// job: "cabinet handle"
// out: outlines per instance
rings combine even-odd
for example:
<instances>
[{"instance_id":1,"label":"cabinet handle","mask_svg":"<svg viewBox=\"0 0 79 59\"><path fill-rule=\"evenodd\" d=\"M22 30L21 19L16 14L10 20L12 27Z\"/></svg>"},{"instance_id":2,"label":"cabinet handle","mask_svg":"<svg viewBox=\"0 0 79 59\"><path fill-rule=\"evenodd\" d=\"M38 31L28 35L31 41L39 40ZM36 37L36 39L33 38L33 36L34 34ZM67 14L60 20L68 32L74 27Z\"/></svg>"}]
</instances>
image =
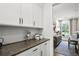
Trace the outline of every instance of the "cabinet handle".
<instances>
[{"instance_id":1,"label":"cabinet handle","mask_svg":"<svg viewBox=\"0 0 79 59\"><path fill-rule=\"evenodd\" d=\"M35 20L33 23L34 27L35 25Z\"/></svg>"},{"instance_id":2,"label":"cabinet handle","mask_svg":"<svg viewBox=\"0 0 79 59\"><path fill-rule=\"evenodd\" d=\"M41 57L43 53L41 50Z\"/></svg>"},{"instance_id":3,"label":"cabinet handle","mask_svg":"<svg viewBox=\"0 0 79 59\"><path fill-rule=\"evenodd\" d=\"M47 43L44 44L47 45Z\"/></svg>"},{"instance_id":4,"label":"cabinet handle","mask_svg":"<svg viewBox=\"0 0 79 59\"><path fill-rule=\"evenodd\" d=\"M37 49L37 48L33 50L33 52L39 49Z\"/></svg>"},{"instance_id":5,"label":"cabinet handle","mask_svg":"<svg viewBox=\"0 0 79 59\"><path fill-rule=\"evenodd\" d=\"M22 25L23 23L23 17L22 19Z\"/></svg>"},{"instance_id":6,"label":"cabinet handle","mask_svg":"<svg viewBox=\"0 0 79 59\"><path fill-rule=\"evenodd\" d=\"M19 18L19 24L21 24L21 18Z\"/></svg>"}]
</instances>

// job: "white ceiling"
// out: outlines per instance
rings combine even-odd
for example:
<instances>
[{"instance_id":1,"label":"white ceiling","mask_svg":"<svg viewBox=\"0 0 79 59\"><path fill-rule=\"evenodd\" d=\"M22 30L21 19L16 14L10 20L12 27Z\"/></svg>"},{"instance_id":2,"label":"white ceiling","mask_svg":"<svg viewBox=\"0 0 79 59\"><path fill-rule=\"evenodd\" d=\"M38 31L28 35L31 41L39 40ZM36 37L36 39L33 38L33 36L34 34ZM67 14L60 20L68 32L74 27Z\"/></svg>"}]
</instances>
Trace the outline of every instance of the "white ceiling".
<instances>
[{"instance_id":1,"label":"white ceiling","mask_svg":"<svg viewBox=\"0 0 79 59\"><path fill-rule=\"evenodd\" d=\"M58 4L54 5L53 10L53 17L57 19L63 19L70 18L78 16L78 12L79 8L78 6L79 6L77 3L65 3L61 4Z\"/></svg>"}]
</instances>

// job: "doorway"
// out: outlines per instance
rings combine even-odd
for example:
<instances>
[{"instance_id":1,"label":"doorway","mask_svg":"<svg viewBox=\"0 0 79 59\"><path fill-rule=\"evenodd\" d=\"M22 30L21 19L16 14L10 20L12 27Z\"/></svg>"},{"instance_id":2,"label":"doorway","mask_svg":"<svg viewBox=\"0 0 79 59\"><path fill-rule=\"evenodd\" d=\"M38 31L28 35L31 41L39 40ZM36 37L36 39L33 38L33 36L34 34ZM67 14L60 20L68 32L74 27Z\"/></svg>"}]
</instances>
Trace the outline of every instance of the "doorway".
<instances>
[{"instance_id":1,"label":"doorway","mask_svg":"<svg viewBox=\"0 0 79 59\"><path fill-rule=\"evenodd\" d=\"M66 41L67 41L70 34L70 21L68 20L63 20L62 22L61 20L60 30L62 34L62 39Z\"/></svg>"}]
</instances>

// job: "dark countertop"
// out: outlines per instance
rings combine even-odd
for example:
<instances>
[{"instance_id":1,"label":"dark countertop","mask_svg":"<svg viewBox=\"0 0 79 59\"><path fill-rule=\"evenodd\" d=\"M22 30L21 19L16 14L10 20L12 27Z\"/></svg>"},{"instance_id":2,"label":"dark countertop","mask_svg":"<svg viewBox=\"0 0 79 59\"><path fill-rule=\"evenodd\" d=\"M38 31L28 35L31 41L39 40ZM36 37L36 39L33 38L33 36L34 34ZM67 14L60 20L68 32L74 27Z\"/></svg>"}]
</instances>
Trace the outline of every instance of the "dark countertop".
<instances>
[{"instance_id":1,"label":"dark countertop","mask_svg":"<svg viewBox=\"0 0 79 59\"><path fill-rule=\"evenodd\" d=\"M13 43L6 45L2 46L0 49L0 56L14 56L24 51L36 46L49 40L50 39L46 39L38 40L32 39L28 41L23 40L25 41L21 41L19 42Z\"/></svg>"}]
</instances>

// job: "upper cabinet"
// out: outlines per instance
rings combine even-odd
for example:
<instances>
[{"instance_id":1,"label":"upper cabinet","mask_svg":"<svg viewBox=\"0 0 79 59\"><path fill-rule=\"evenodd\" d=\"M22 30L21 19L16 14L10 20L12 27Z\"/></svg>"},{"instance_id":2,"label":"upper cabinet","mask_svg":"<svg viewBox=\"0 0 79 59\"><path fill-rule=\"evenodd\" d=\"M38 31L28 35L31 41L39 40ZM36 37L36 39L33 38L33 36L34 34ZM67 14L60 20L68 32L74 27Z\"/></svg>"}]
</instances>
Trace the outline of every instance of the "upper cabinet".
<instances>
[{"instance_id":1,"label":"upper cabinet","mask_svg":"<svg viewBox=\"0 0 79 59\"><path fill-rule=\"evenodd\" d=\"M40 4L26 3L18 3L20 4L14 3L5 3L3 4L4 3L0 4L0 24L13 25L17 25L21 26L30 27L42 28L42 22L43 24L42 17L42 8L38 5Z\"/></svg>"},{"instance_id":2,"label":"upper cabinet","mask_svg":"<svg viewBox=\"0 0 79 59\"><path fill-rule=\"evenodd\" d=\"M26 26L41 27L42 29L43 24L42 26L43 22L42 17L42 9L38 4L28 3L26 4L21 4L21 17L23 20L23 25Z\"/></svg>"},{"instance_id":3,"label":"upper cabinet","mask_svg":"<svg viewBox=\"0 0 79 59\"><path fill-rule=\"evenodd\" d=\"M0 3L0 24L4 24L13 25L18 25L19 17L19 4L10 3L12 4L8 3Z\"/></svg>"},{"instance_id":4,"label":"upper cabinet","mask_svg":"<svg viewBox=\"0 0 79 59\"><path fill-rule=\"evenodd\" d=\"M32 15L32 4L30 3L26 3L28 4L21 4L21 16L23 19L23 25L26 26L33 26L33 22Z\"/></svg>"},{"instance_id":5,"label":"upper cabinet","mask_svg":"<svg viewBox=\"0 0 79 59\"><path fill-rule=\"evenodd\" d=\"M32 4L32 8L33 12L32 12L34 24L36 27L42 27L43 26L42 13L42 8L37 4Z\"/></svg>"}]
</instances>

